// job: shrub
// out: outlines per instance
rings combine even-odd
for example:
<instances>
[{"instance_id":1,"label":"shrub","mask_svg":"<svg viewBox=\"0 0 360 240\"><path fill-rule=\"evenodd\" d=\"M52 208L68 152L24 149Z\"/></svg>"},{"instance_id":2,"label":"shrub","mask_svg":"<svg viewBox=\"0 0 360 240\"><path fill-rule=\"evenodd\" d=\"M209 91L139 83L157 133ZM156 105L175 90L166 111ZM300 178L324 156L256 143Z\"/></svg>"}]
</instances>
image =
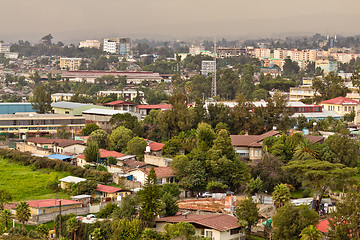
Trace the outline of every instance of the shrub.
<instances>
[{"instance_id":1,"label":"shrub","mask_svg":"<svg viewBox=\"0 0 360 240\"><path fill-rule=\"evenodd\" d=\"M306 198L310 197L311 193L311 189L310 188L306 188L301 194L302 198Z\"/></svg>"}]
</instances>

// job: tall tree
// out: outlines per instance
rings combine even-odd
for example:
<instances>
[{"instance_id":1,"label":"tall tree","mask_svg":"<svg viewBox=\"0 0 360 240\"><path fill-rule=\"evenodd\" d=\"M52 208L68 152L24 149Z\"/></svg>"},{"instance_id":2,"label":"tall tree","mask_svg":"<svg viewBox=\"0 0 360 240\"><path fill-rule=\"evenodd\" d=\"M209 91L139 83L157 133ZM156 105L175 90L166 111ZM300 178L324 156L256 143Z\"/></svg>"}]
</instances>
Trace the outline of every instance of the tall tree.
<instances>
[{"instance_id":1,"label":"tall tree","mask_svg":"<svg viewBox=\"0 0 360 240\"><path fill-rule=\"evenodd\" d=\"M132 139L133 135L133 133L130 129L123 127L125 126L120 126L113 130L109 137L109 142L111 150L121 152L126 150L126 146L128 142Z\"/></svg>"},{"instance_id":2,"label":"tall tree","mask_svg":"<svg viewBox=\"0 0 360 240\"><path fill-rule=\"evenodd\" d=\"M100 129L100 128L97 124L93 123L88 123L88 125L87 123L83 129L82 128L81 134L84 136L88 136L94 131Z\"/></svg>"},{"instance_id":3,"label":"tall tree","mask_svg":"<svg viewBox=\"0 0 360 240\"><path fill-rule=\"evenodd\" d=\"M33 107L36 112L42 114L50 112L52 108L51 105L51 95L44 85L40 85L35 88L33 96L31 99L31 103Z\"/></svg>"},{"instance_id":4,"label":"tall tree","mask_svg":"<svg viewBox=\"0 0 360 240\"><path fill-rule=\"evenodd\" d=\"M312 225L310 225L302 230L300 236L301 236L300 240L321 240L323 237L323 235L320 230L317 230L316 226Z\"/></svg>"},{"instance_id":5,"label":"tall tree","mask_svg":"<svg viewBox=\"0 0 360 240\"><path fill-rule=\"evenodd\" d=\"M125 219L117 220L113 221L112 225L112 229L113 233L111 239L112 240L136 240L140 239L142 231L144 227L144 223L139 219L133 218L135 219Z\"/></svg>"},{"instance_id":6,"label":"tall tree","mask_svg":"<svg viewBox=\"0 0 360 240\"><path fill-rule=\"evenodd\" d=\"M25 222L26 222L30 219L31 215L31 213L29 205L25 202L21 202L17 204L15 209L16 211L16 218L22 225L23 231L25 228Z\"/></svg>"},{"instance_id":7,"label":"tall tree","mask_svg":"<svg viewBox=\"0 0 360 240\"><path fill-rule=\"evenodd\" d=\"M144 221L149 225L151 225L156 216L158 215L161 209L160 208L160 203L161 191L159 186L157 183L157 179L154 168L151 168L151 169L146 179L145 185L144 185L143 189L139 191L140 207L140 218Z\"/></svg>"},{"instance_id":8,"label":"tall tree","mask_svg":"<svg viewBox=\"0 0 360 240\"><path fill-rule=\"evenodd\" d=\"M107 149L108 147L108 133L101 129L98 129L94 131L89 135L89 139L92 141L96 142L100 149Z\"/></svg>"},{"instance_id":9,"label":"tall tree","mask_svg":"<svg viewBox=\"0 0 360 240\"><path fill-rule=\"evenodd\" d=\"M12 199L12 195L10 193L3 189L0 189L0 209L1 211L4 207L4 204L10 202Z\"/></svg>"},{"instance_id":10,"label":"tall tree","mask_svg":"<svg viewBox=\"0 0 360 240\"><path fill-rule=\"evenodd\" d=\"M144 159L144 154L146 149L147 143L143 138L137 137L133 137L127 144L127 153L130 154L136 155L137 157L140 161Z\"/></svg>"},{"instance_id":11,"label":"tall tree","mask_svg":"<svg viewBox=\"0 0 360 240\"><path fill-rule=\"evenodd\" d=\"M86 162L93 163L97 163L100 157L99 147L98 147L97 143L91 140L87 142L87 146L84 151L85 158Z\"/></svg>"}]
</instances>

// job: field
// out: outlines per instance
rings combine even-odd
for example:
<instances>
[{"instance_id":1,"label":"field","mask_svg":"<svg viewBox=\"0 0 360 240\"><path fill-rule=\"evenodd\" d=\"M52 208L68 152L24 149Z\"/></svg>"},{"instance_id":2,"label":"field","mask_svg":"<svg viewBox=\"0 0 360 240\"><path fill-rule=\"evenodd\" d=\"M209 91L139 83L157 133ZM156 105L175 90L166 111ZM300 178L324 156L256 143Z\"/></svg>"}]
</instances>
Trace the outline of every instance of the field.
<instances>
[{"instance_id":1,"label":"field","mask_svg":"<svg viewBox=\"0 0 360 240\"><path fill-rule=\"evenodd\" d=\"M60 192L56 194L51 190L47 188L47 184L53 181L64 177L70 175L69 173L65 172L58 172L48 169L35 170L30 166L24 166L16 164L10 163L5 159L0 159L0 189L4 189L12 194L13 200L14 201L35 200L39 199L54 198L70 198L65 192Z\"/></svg>"}]
</instances>

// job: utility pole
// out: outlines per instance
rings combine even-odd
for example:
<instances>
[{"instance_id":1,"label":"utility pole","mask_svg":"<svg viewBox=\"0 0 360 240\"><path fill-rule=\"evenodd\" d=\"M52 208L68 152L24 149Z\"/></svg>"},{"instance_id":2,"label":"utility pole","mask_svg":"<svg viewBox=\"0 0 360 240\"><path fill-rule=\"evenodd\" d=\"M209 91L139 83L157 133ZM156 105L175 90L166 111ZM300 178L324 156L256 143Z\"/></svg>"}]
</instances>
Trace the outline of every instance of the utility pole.
<instances>
[{"instance_id":1,"label":"utility pole","mask_svg":"<svg viewBox=\"0 0 360 240\"><path fill-rule=\"evenodd\" d=\"M214 101L214 97L215 98L217 94L217 90L216 75L216 54L217 56L216 47L216 40L215 38L214 45L214 63L215 67L212 80L211 97L212 97Z\"/></svg>"},{"instance_id":2,"label":"utility pole","mask_svg":"<svg viewBox=\"0 0 360 240\"><path fill-rule=\"evenodd\" d=\"M59 201L59 240L62 236L61 231L61 199L57 200Z\"/></svg>"}]
</instances>

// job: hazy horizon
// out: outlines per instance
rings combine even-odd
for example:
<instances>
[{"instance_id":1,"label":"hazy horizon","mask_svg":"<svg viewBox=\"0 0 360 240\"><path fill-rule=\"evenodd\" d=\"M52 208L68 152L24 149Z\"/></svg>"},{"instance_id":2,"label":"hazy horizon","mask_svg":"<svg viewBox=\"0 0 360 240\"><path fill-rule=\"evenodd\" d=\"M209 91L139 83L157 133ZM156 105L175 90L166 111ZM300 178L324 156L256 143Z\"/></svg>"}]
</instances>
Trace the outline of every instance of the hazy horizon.
<instances>
[{"instance_id":1,"label":"hazy horizon","mask_svg":"<svg viewBox=\"0 0 360 240\"><path fill-rule=\"evenodd\" d=\"M270 1L260 0L247 1L231 0L220 1L206 0L135 0L131 1L107 0L102 2L91 0L70 0L56 1L34 0L2 0L1 6L3 10L0 16L0 39L9 42L15 42L19 40L27 40L35 42L45 35L52 33L55 42L76 43L81 40L90 39L101 39L107 37L130 37L134 39L144 38L158 40L180 40L222 38L243 40L244 39L288 36L311 35L317 33L325 34L356 35L360 33L357 27L360 22L358 11L360 1L350 0L341 1L329 0L304 0L300 3L286 0L274 0Z\"/></svg>"}]
</instances>

